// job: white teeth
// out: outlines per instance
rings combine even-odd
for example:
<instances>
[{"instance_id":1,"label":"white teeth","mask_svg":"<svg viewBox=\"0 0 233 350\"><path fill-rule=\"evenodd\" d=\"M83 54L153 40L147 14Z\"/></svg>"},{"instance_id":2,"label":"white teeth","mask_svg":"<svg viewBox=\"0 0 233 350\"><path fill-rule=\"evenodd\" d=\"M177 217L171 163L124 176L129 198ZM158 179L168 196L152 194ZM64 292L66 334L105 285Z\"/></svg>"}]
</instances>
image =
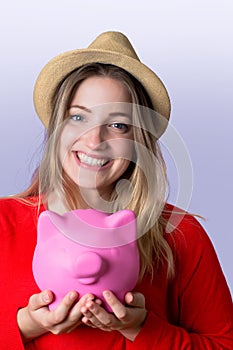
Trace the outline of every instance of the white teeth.
<instances>
[{"instance_id":1,"label":"white teeth","mask_svg":"<svg viewBox=\"0 0 233 350\"><path fill-rule=\"evenodd\" d=\"M86 155L82 153L78 153L77 151L77 155L81 163L84 163L92 166L96 166L100 167L104 165L108 160L109 159L103 159L93 158Z\"/></svg>"}]
</instances>

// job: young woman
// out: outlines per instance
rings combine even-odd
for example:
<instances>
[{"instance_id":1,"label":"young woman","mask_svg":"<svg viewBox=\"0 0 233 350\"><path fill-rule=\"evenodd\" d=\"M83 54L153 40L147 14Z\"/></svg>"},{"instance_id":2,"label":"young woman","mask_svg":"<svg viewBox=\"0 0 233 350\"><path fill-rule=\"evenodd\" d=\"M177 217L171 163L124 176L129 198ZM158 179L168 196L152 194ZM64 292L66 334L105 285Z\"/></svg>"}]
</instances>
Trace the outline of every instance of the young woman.
<instances>
[{"instance_id":1,"label":"young woman","mask_svg":"<svg viewBox=\"0 0 233 350\"><path fill-rule=\"evenodd\" d=\"M127 38L119 32L102 33L87 49L71 51L56 57L45 66L37 80L34 93L34 103L38 114L47 129L47 137L43 159L32 180L31 186L21 195L0 200L1 263L1 306L0 349L70 349L180 349L233 349L233 312L231 296L213 247L205 232L194 217L166 203L166 170L157 140L166 128L170 112L170 104L166 89L155 73L141 63ZM40 213L46 209L62 214L69 210L91 207L111 213L127 207L136 213L138 228L138 247L140 254L140 275L135 291L127 291L123 305L110 290L103 291L103 297L112 309L112 313L107 312L100 300L90 293L79 298L78 291L71 290L54 310L50 311L48 306L53 300L52 290L40 291L34 280L32 272L32 260L37 238L37 220Z\"/></svg>"}]
</instances>

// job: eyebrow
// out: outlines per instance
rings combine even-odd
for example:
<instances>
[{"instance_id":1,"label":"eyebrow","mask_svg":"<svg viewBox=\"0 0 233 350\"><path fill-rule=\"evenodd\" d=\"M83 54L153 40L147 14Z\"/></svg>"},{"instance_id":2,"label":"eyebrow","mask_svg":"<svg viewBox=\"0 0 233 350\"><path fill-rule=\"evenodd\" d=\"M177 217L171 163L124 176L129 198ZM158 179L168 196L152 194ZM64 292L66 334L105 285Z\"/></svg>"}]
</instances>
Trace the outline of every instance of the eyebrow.
<instances>
[{"instance_id":1,"label":"eyebrow","mask_svg":"<svg viewBox=\"0 0 233 350\"><path fill-rule=\"evenodd\" d=\"M73 105L69 107L69 110L73 108L78 108L86 111L90 113L93 112L91 110L83 106L75 105Z\"/></svg>"},{"instance_id":2,"label":"eyebrow","mask_svg":"<svg viewBox=\"0 0 233 350\"><path fill-rule=\"evenodd\" d=\"M113 112L109 114L109 115L113 117L117 116L121 116L130 118L132 116L127 113L122 112L118 111L120 112ZM89 113L93 113L91 112L93 111L84 106L77 105L73 105L69 107L69 110L73 108L78 108L83 110Z\"/></svg>"},{"instance_id":3,"label":"eyebrow","mask_svg":"<svg viewBox=\"0 0 233 350\"><path fill-rule=\"evenodd\" d=\"M115 117L113 116L121 116L130 118L131 116L129 114L122 112L113 112L108 115Z\"/></svg>"}]
</instances>

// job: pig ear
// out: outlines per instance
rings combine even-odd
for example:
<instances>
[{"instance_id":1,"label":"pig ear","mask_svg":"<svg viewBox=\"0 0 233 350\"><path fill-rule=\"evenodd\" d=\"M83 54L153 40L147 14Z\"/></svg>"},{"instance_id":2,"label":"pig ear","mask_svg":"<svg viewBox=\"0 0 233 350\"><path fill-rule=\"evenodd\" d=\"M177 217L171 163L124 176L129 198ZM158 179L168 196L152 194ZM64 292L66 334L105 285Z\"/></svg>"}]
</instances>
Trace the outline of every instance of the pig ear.
<instances>
[{"instance_id":1,"label":"pig ear","mask_svg":"<svg viewBox=\"0 0 233 350\"><path fill-rule=\"evenodd\" d=\"M107 217L106 218L106 222L107 220L108 227L120 227L125 225L131 222L136 220L136 218L134 212L131 210L120 210L113 214Z\"/></svg>"},{"instance_id":2,"label":"pig ear","mask_svg":"<svg viewBox=\"0 0 233 350\"><path fill-rule=\"evenodd\" d=\"M59 217L61 216L53 212L47 210L47 211L42 212L39 216L38 220L37 231L38 239L45 241L52 237L56 232L56 227L54 224L55 221L56 223L56 219L57 215Z\"/></svg>"}]
</instances>

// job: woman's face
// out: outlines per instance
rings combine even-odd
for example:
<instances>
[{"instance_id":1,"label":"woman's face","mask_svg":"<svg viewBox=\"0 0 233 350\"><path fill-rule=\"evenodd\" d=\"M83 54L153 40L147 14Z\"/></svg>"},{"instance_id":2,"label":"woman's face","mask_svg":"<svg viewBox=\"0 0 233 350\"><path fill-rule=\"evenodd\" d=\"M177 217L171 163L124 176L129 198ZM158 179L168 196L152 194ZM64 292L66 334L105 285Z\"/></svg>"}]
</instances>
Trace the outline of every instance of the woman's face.
<instances>
[{"instance_id":1,"label":"woman's face","mask_svg":"<svg viewBox=\"0 0 233 350\"><path fill-rule=\"evenodd\" d=\"M107 77L92 76L83 81L78 88L70 105L67 115L66 123L61 135L61 148L60 155L63 168L66 172L79 187L87 189L97 189L104 195L110 195L116 181L121 177L128 167L133 153L133 132L131 112L131 100L130 95L127 89L120 81Z\"/></svg>"}]
</instances>

